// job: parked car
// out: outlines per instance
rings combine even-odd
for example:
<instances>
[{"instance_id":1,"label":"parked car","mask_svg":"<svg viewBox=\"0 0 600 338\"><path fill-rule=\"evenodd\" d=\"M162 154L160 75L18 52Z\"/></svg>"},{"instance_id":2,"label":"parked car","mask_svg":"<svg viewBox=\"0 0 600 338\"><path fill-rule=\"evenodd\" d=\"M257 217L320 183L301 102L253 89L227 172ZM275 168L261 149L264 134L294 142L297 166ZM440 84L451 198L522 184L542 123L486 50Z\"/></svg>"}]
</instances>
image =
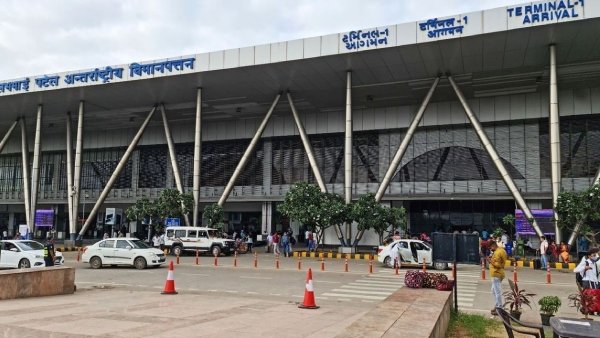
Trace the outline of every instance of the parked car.
<instances>
[{"instance_id":1,"label":"parked car","mask_svg":"<svg viewBox=\"0 0 600 338\"><path fill-rule=\"evenodd\" d=\"M425 264L438 270L444 270L448 268L448 263L436 262L432 262L432 248L430 244L421 240L411 239L403 239L399 240L396 240L387 245L378 247L378 261L387 267L394 267L394 257L399 258L402 266L414 266L418 267L423 265L423 259L425 259Z\"/></svg>"},{"instance_id":2,"label":"parked car","mask_svg":"<svg viewBox=\"0 0 600 338\"><path fill-rule=\"evenodd\" d=\"M166 259L164 254L161 250L151 247L142 241L136 238L109 238L98 242L90 246L85 247L82 256L82 262L90 264L91 268L98 269L105 265L128 265L133 266L137 269L143 269L150 265L156 267L165 263Z\"/></svg>"},{"instance_id":3,"label":"parked car","mask_svg":"<svg viewBox=\"0 0 600 338\"><path fill-rule=\"evenodd\" d=\"M0 268L20 268L41 267L45 267L44 256L44 245L34 240L2 240L0 243L1 252L0 257ZM60 265L64 264L64 258L61 252L55 252L55 265Z\"/></svg>"}]
</instances>

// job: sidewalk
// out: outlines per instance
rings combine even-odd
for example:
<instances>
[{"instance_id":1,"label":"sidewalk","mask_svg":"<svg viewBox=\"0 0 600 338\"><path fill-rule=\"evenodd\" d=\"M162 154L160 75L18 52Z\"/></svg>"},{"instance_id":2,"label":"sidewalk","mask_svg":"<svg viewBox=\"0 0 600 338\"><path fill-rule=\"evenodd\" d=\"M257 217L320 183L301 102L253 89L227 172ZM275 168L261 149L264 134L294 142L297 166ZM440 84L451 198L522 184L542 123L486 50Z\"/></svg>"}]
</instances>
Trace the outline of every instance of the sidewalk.
<instances>
[{"instance_id":1,"label":"sidewalk","mask_svg":"<svg viewBox=\"0 0 600 338\"><path fill-rule=\"evenodd\" d=\"M159 291L149 292L112 289L85 289L79 288L75 295L59 296L2 301L0 313L0 334L4 337L95 337L100 336L123 337L240 337L334 337L355 321L365 314L366 310L350 307L334 307L311 310L298 309L295 303L243 297L186 294L172 295L161 295Z\"/></svg>"}]
</instances>

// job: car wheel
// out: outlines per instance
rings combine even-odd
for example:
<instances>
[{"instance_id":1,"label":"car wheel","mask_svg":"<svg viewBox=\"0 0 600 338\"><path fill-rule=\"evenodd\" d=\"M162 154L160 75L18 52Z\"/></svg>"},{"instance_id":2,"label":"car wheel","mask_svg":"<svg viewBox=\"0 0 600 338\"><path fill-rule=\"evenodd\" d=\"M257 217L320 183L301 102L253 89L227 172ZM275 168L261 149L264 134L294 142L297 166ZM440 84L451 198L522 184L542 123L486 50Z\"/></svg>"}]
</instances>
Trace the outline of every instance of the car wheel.
<instances>
[{"instance_id":1,"label":"car wheel","mask_svg":"<svg viewBox=\"0 0 600 338\"><path fill-rule=\"evenodd\" d=\"M211 248L211 252L213 256L219 256L221 252L221 248L218 246L214 246Z\"/></svg>"},{"instance_id":2,"label":"car wheel","mask_svg":"<svg viewBox=\"0 0 600 338\"><path fill-rule=\"evenodd\" d=\"M384 266L388 267L392 267L391 262L391 258L392 257L389 256L385 257L385 258L383 262Z\"/></svg>"},{"instance_id":3,"label":"car wheel","mask_svg":"<svg viewBox=\"0 0 600 338\"><path fill-rule=\"evenodd\" d=\"M25 258L24 258L20 260L18 264L18 268L22 269L26 268L30 268L31 266L31 264L29 260Z\"/></svg>"},{"instance_id":4,"label":"car wheel","mask_svg":"<svg viewBox=\"0 0 600 338\"><path fill-rule=\"evenodd\" d=\"M446 263L439 262L435 262L433 265L434 269L437 270L444 270L448 269L448 264Z\"/></svg>"},{"instance_id":5,"label":"car wheel","mask_svg":"<svg viewBox=\"0 0 600 338\"><path fill-rule=\"evenodd\" d=\"M91 268L96 269L98 269L102 267L102 261L100 257L95 256L90 259L90 264Z\"/></svg>"},{"instance_id":6,"label":"car wheel","mask_svg":"<svg viewBox=\"0 0 600 338\"><path fill-rule=\"evenodd\" d=\"M182 247L178 245L179 246L174 246L172 249L172 254L176 256L181 256L183 252Z\"/></svg>"},{"instance_id":7,"label":"car wheel","mask_svg":"<svg viewBox=\"0 0 600 338\"><path fill-rule=\"evenodd\" d=\"M145 269L147 265L147 264L146 260L142 257L137 257L134 261L134 265L136 269L141 270Z\"/></svg>"}]
</instances>

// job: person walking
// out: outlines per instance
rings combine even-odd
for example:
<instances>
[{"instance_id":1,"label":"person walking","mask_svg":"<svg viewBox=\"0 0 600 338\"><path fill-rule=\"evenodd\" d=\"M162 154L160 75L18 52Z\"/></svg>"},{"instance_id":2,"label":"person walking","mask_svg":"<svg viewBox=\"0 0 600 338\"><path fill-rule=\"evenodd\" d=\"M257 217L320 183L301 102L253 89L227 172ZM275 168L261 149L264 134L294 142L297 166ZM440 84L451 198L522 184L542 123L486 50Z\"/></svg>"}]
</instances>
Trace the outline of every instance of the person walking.
<instances>
[{"instance_id":1,"label":"person walking","mask_svg":"<svg viewBox=\"0 0 600 338\"><path fill-rule=\"evenodd\" d=\"M563 263L567 263L568 264L570 260L569 251L569 246L563 240L560 245L560 259L561 259Z\"/></svg>"},{"instance_id":2,"label":"person walking","mask_svg":"<svg viewBox=\"0 0 600 338\"><path fill-rule=\"evenodd\" d=\"M267 236L267 240L266 253L270 253L273 243L273 237L272 233L269 233Z\"/></svg>"},{"instance_id":3,"label":"person walking","mask_svg":"<svg viewBox=\"0 0 600 338\"><path fill-rule=\"evenodd\" d=\"M281 238L282 247L284 256L287 257L288 257L289 251L289 247L290 243L289 240L289 236L287 232L284 232Z\"/></svg>"},{"instance_id":4,"label":"person walking","mask_svg":"<svg viewBox=\"0 0 600 338\"><path fill-rule=\"evenodd\" d=\"M577 249L578 255L577 260L581 260L584 256L586 256L589 249L589 242L585 236L584 235L580 235L577 241Z\"/></svg>"},{"instance_id":5,"label":"person walking","mask_svg":"<svg viewBox=\"0 0 600 338\"><path fill-rule=\"evenodd\" d=\"M247 247L248 252L252 253L253 239L253 233L251 232L250 231L247 237Z\"/></svg>"},{"instance_id":6,"label":"person walking","mask_svg":"<svg viewBox=\"0 0 600 338\"><path fill-rule=\"evenodd\" d=\"M310 237L311 237L311 232L310 228L306 228L308 229L305 232L305 237L307 249L308 252L312 251L311 250L311 245L312 245Z\"/></svg>"},{"instance_id":7,"label":"person walking","mask_svg":"<svg viewBox=\"0 0 600 338\"><path fill-rule=\"evenodd\" d=\"M153 247L155 248L159 248L160 244L160 239L158 235L158 234L155 233L152 239Z\"/></svg>"},{"instance_id":8,"label":"person walking","mask_svg":"<svg viewBox=\"0 0 600 338\"><path fill-rule=\"evenodd\" d=\"M162 251L164 251L165 243L165 235L164 231L160 233L159 240L159 249Z\"/></svg>"},{"instance_id":9,"label":"person walking","mask_svg":"<svg viewBox=\"0 0 600 338\"><path fill-rule=\"evenodd\" d=\"M54 246L54 241L53 237L49 237L45 245L44 246L43 252L45 265L46 267L53 266L54 266L55 253Z\"/></svg>"},{"instance_id":10,"label":"person walking","mask_svg":"<svg viewBox=\"0 0 600 338\"><path fill-rule=\"evenodd\" d=\"M492 241L489 248L493 253L490 259L489 263L490 275L492 279L492 294L494 298L495 304L495 308L491 310L491 315L497 315L496 308L503 308L502 289L501 284L505 276L505 265L508 258L506 252L503 247L498 246L498 242Z\"/></svg>"},{"instance_id":11,"label":"person walking","mask_svg":"<svg viewBox=\"0 0 600 338\"><path fill-rule=\"evenodd\" d=\"M280 237L278 233L279 232L274 232L272 240L273 242L273 253L276 255L280 254L280 246L279 248Z\"/></svg>"},{"instance_id":12,"label":"person walking","mask_svg":"<svg viewBox=\"0 0 600 338\"><path fill-rule=\"evenodd\" d=\"M547 269L548 259L547 253L548 249L548 241L547 241L545 236L541 237L542 242L541 242L539 251L540 251L541 267L542 271Z\"/></svg>"},{"instance_id":13,"label":"person walking","mask_svg":"<svg viewBox=\"0 0 600 338\"><path fill-rule=\"evenodd\" d=\"M548 257L550 262L554 262L552 263L558 262L559 253L558 248L554 240L550 240L550 243L548 247L548 253L547 251Z\"/></svg>"},{"instance_id":14,"label":"person walking","mask_svg":"<svg viewBox=\"0 0 600 338\"><path fill-rule=\"evenodd\" d=\"M583 289L596 289L600 288L598 277L598 269L597 264L599 257L599 248L591 248L588 252L586 258L585 256L574 270L575 273L579 273L581 277Z\"/></svg>"}]
</instances>

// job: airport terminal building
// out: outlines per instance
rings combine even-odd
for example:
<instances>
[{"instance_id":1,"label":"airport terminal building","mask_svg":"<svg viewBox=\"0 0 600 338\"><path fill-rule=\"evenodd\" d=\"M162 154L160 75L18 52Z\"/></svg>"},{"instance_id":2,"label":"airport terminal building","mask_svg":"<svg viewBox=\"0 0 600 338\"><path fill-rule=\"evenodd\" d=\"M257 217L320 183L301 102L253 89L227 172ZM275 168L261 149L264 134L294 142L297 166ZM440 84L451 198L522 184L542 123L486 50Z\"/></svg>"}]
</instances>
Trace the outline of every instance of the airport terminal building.
<instances>
[{"instance_id":1,"label":"airport terminal building","mask_svg":"<svg viewBox=\"0 0 600 338\"><path fill-rule=\"evenodd\" d=\"M275 211L294 182L307 181L345 197L348 202L372 191L383 204L407 207L411 232L493 228L508 213L552 208L559 191L582 191L599 179L600 148L600 1L551 0L365 29L289 41L157 60L40 75L0 81L0 153L0 228L12 235L24 227L37 231L46 226L53 226L61 239L80 233L91 238L126 220L106 221L106 213L117 213L143 197L154 198L166 187L193 193L196 204L190 222L200 225L203 206L217 202L225 207L228 230L244 227L260 233L287 228L289 222ZM375 244L377 236L367 234L360 244ZM337 243L333 229L326 234L326 243ZM141 225L131 225L130 232L140 231ZM303 228L291 222L296 234Z\"/></svg>"}]
</instances>

